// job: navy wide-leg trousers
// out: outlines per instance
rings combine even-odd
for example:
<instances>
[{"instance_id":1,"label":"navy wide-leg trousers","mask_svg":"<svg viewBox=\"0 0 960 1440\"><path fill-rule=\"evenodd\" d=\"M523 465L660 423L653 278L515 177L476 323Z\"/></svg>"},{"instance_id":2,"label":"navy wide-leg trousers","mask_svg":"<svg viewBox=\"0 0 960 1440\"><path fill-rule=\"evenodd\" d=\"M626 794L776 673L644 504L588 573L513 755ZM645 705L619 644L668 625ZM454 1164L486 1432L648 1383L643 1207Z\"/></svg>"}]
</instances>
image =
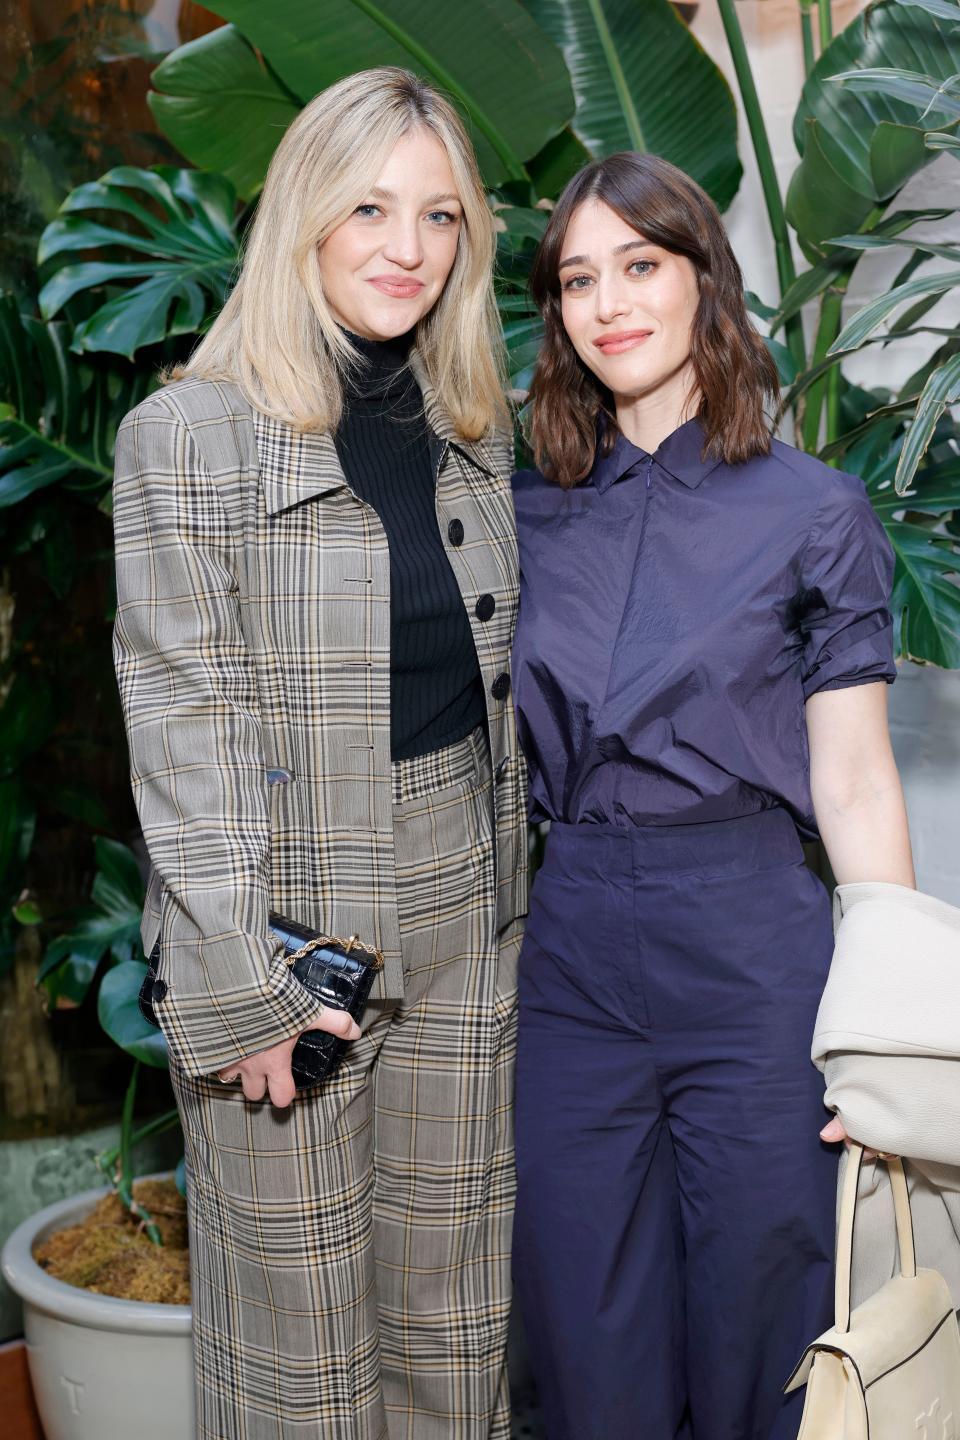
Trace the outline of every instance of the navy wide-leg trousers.
<instances>
[{"instance_id":1,"label":"navy wide-leg trousers","mask_svg":"<svg viewBox=\"0 0 960 1440\"><path fill-rule=\"evenodd\" d=\"M803 1397L780 1392L805 1345L831 1324L836 1152L817 1139L825 1120L822 1080L808 1059L812 1030L833 947L827 891L805 866L794 825L785 811L771 810L744 818L700 825L632 828L554 824L537 881L521 959L517 1130L518 1192L514 1255L515 1284L550 1440L795 1440Z\"/></svg>"}]
</instances>

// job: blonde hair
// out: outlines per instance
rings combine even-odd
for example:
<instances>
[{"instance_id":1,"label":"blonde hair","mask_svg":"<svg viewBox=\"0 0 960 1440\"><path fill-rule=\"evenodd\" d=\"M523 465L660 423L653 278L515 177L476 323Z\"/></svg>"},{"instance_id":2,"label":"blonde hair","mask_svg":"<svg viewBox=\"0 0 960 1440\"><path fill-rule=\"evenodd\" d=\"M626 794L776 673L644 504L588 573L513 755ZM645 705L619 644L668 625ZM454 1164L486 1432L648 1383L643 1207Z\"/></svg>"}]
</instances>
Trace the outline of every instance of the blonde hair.
<instances>
[{"instance_id":1,"label":"blonde hair","mask_svg":"<svg viewBox=\"0 0 960 1440\"><path fill-rule=\"evenodd\" d=\"M454 264L438 302L416 327L416 345L435 396L463 438L478 439L505 418L501 331L493 294L494 228L473 149L455 109L445 98L405 69L383 66L349 76L318 94L289 126L272 158L253 223L246 237L240 276L219 315L188 361L170 375L235 380L258 409L303 431L335 429L342 410L342 379L358 357L334 319L321 287L318 247L363 202L397 141L418 126L430 131L445 148L464 213Z\"/></svg>"}]
</instances>

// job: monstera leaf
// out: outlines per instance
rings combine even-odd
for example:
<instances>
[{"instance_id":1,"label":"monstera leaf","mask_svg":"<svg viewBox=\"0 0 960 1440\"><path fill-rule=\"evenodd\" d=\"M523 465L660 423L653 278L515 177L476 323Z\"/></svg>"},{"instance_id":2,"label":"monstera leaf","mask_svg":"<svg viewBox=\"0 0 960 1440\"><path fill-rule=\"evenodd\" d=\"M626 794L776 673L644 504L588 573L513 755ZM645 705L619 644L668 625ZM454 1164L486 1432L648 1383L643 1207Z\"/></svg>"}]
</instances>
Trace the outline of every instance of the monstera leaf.
<instances>
[{"instance_id":1,"label":"monstera leaf","mask_svg":"<svg viewBox=\"0 0 960 1440\"><path fill-rule=\"evenodd\" d=\"M0 295L0 508L10 506L55 483L101 501L111 482L114 434L123 414L145 394L151 381L148 372L122 373L105 362L82 362L69 353L72 332L66 322L44 322L22 313L12 294Z\"/></svg>"},{"instance_id":2,"label":"monstera leaf","mask_svg":"<svg viewBox=\"0 0 960 1440\"><path fill-rule=\"evenodd\" d=\"M737 151L737 120L734 99L720 71L695 40L668 0L524 0L524 6L559 46L570 70L577 104L571 129L595 157L629 149L659 154L690 173L724 209L736 193L742 173Z\"/></svg>"},{"instance_id":3,"label":"monstera leaf","mask_svg":"<svg viewBox=\"0 0 960 1440\"><path fill-rule=\"evenodd\" d=\"M153 74L159 94L150 102L165 133L194 164L223 164L222 154L237 144L237 115L244 109L243 133L257 132L257 142L241 167L231 170L246 195L257 188L289 113L282 99L297 107L343 76L376 66L395 65L413 70L452 96L468 122L487 184L528 177L525 164L563 131L574 109L569 77L559 51L516 0L480 0L471 4L437 4L435 0L331 0L286 0L283 5L262 4L262 0L214 0L210 8L237 27L234 35L174 51ZM241 53L240 37L264 59Z\"/></svg>"},{"instance_id":4,"label":"monstera leaf","mask_svg":"<svg viewBox=\"0 0 960 1440\"><path fill-rule=\"evenodd\" d=\"M235 191L223 176L160 166L150 170L119 166L95 182L77 187L62 204L60 216L43 231L37 256L41 265L59 256L108 251L111 257L64 265L44 285L39 297L41 312L48 319L58 314L74 296L97 288L123 286L73 329L72 348L77 351L108 351L132 357L139 348L162 341L168 336L195 333L221 307L239 254L235 224ZM84 217L83 211L109 212L123 219L126 229ZM139 259L113 258L133 254Z\"/></svg>"},{"instance_id":5,"label":"monstera leaf","mask_svg":"<svg viewBox=\"0 0 960 1440\"><path fill-rule=\"evenodd\" d=\"M911 100L881 92L863 76L851 81L848 73L892 68L924 73L938 86L960 71L960 30L926 9L882 0L853 21L825 50L806 81L794 121L794 136L802 160L791 181L787 202L787 216L806 246L818 248L833 235L858 230L876 206L888 201L912 174L935 157L925 144L925 131L944 128L940 111L926 123Z\"/></svg>"}]
</instances>

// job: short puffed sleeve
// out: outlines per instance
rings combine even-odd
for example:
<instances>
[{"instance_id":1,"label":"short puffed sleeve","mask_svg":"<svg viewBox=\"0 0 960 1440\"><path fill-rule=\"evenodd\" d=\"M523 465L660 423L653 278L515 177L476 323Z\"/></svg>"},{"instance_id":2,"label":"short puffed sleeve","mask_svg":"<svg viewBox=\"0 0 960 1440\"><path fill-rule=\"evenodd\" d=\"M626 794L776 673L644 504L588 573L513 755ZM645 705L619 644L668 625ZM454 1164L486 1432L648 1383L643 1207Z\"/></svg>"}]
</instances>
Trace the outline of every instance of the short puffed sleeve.
<instances>
[{"instance_id":1,"label":"short puffed sleeve","mask_svg":"<svg viewBox=\"0 0 960 1440\"><path fill-rule=\"evenodd\" d=\"M877 681L891 682L896 678L890 605L894 562L893 550L860 478L834 471L829 477L815 517L801 565L800 628L802 643L802 679L804 699L817 692Z\"/></svg>"}]
</instances>

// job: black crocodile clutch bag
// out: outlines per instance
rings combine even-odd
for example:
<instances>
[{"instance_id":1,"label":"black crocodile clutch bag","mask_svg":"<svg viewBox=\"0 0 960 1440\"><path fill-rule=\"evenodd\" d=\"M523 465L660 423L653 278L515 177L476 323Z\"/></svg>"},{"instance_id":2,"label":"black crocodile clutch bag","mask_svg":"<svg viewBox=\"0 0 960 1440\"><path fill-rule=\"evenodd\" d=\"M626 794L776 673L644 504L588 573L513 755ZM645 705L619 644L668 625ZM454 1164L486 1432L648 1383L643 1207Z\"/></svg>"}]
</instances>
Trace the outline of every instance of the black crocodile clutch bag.
<instances>
[{"instance_id":1,"label":"black crocodile clutch bag","mask_svg":"<svg viewBox=\"0 0 960 1440\"><path fill-rule=\"evenodd\" d=\"M298 982L326 1006L348 1012L358 1024L366 1005L375 976L383 964L382 954L365 946L354 936L347 940L318 934L291 920L271 912L267 920L271 933L283 943L286 960ZM298 1090L317 1085L333 1073L343 1058L349 1042L321 1030L308 1030L301 1034L293 1050L291 1065L294 1082ZM150 956L148 972L139 991L138 1003L140 1012L149 1023L160 1028L152 1002L154 982L158 979L160 944L159 937Z\"/></svg>"}]
</instances>

